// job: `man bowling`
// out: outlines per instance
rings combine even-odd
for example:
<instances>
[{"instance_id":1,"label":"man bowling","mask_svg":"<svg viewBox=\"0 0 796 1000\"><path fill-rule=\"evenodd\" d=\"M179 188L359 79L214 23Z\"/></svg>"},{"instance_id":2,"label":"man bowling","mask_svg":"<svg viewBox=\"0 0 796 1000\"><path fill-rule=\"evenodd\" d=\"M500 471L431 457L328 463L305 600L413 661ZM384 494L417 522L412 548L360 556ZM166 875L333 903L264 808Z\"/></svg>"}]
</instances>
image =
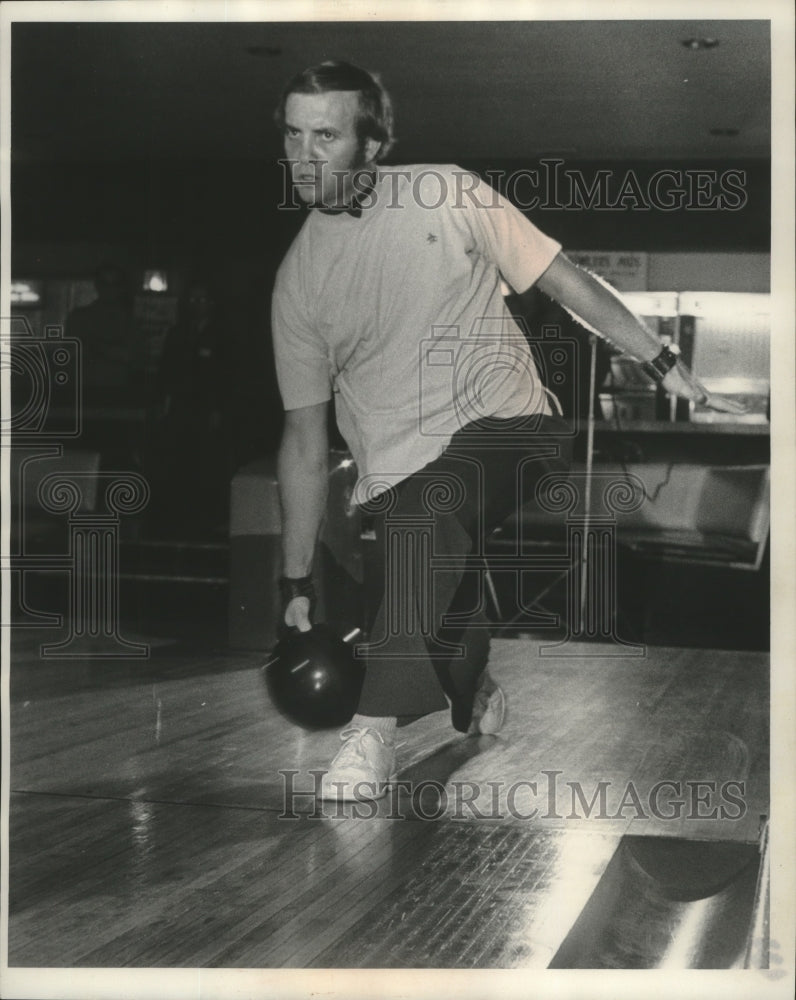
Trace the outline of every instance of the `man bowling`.
<instances>
[{"instance_id":1,"label":"man bowling","mask_svg":"<svg viewBox=\"0 0 796 1000\"><path fill-rule=\"evenodd\" d=\"M451 567L480 550L481 538L509 516L541 476L567 468L567 438L556 399L542 386L528 345L504 305L502 282L520 295L535 286L640 363L667 392L721 408L729 404L711 398L683 364L601 282L569 261L559 246L481 179L453 166L383 166L393 141L391 100L374 76L343 62L327 62L301 72L288 85L276 113L296 194L311 210L279 269L273 296L272 319L277 375L286 416L277 467L283 513L283 576L281 582L285 625L305 631L311 627L311 567L327 491L327 408L333 398L338 425L358 468L355 500L374 515L383 567L383 591L371 629L364 683L356 714L341 734L342 744L318 790L322 798L379 798L396 774L395 734L399 723L449 706L452 726L463 734L497 734L503 725L507 699L488 671L489 640L485 619L473 614L473 573ZM431 524L434 556L450 557L426 593L421 570L410 581L398 547L385 545L387 518ZM491 351L495 364L483 367Z\"/></svg>"}]
</instances>

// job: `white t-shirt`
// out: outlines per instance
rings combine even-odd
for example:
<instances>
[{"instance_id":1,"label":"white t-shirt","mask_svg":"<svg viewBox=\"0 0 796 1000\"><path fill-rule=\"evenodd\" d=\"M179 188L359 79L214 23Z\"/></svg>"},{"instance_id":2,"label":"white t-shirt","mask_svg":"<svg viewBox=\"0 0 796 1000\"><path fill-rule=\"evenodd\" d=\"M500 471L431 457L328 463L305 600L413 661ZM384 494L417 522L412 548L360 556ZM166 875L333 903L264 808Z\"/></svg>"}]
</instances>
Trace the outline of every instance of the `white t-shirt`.
<instances>
[{"instance_id":1,"label":"white t-shirt","mask_svg":"<svg viewBox=\"0 0 796 1000\"><path fill-rule=\"evenodd\" d=\"M278 270L273 300L273 335L278 382L286 410L322 403L334 394L338 425L356 461L361 485L367 478L369 494L375 494L374 477L386 487L412 474L439 456L457 430L476 419L551 412L526 339L507 311L501 289L501 278L519 293L535 284L562 248L539 230L522 213L476 175L453 166L422 166L380 168L373 190L364 198L361 216L312 210Z\"/></svg>"}]
</instances>

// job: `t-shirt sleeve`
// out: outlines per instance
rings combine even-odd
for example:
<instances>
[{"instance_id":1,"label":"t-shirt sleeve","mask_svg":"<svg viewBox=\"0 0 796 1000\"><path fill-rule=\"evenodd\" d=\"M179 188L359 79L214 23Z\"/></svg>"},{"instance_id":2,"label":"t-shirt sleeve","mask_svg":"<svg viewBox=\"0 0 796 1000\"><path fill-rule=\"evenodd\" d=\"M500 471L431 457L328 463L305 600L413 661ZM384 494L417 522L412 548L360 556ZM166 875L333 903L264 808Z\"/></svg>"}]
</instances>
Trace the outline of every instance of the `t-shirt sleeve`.
<instances>
[{"instance_id":1,"label":"t-shirt sleeve","mask_svg":"<svg viewBox=\"0 0 796 1000\"><path fill-rule=\"evenodd\" d=\"M318 334L301 303L299 290L291 285L291 272L281 270L277 277L272 300L272 330L277 381L285 410L291 410L328 401L332 397L329 362L326 344Z\"/></svg>"},{"instance_id":2,"label":"t-shirt sleeve","mask_svg":"<svg viewBox=\"0 0 796 1000\"><path fill-rule=\"evenodd\" d=\"M494 262L506 282L518 293L526 292L541 277L562 249L561 244L541 231L511 202L477 175L471 175L472 190L466 190L458 203L464 206L469 227L477 248Z\"/></svg>"}]
</instances>

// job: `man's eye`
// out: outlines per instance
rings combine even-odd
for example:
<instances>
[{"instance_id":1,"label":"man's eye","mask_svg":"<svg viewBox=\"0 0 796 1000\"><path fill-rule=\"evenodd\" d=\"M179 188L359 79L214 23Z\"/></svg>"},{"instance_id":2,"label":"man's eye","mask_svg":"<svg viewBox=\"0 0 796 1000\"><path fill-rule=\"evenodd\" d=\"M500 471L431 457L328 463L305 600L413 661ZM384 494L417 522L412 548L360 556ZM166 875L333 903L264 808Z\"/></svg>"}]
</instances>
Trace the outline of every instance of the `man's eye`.
<instances>
[{"instance_id":1,"label":"man's eye","mask_svg":"<svg viewBox=\"0 0 796 1000\"><path fill-rule=\"evenodd\" d=\"M330 141L335 138L335 134L328 131L322 132L322 137L324 141Z\"/></svg>"}]
</instances>

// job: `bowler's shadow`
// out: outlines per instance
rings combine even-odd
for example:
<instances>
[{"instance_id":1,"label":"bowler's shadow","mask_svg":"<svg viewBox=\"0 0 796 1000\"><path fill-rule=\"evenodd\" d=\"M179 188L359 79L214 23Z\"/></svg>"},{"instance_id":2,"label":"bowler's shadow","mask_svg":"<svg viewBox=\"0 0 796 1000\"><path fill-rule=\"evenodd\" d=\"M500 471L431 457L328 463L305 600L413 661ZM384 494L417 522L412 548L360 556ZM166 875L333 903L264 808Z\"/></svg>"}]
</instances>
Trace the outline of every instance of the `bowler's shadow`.
<instances>
[{"instance_id":1,"label":"bowler's shadow","mask_svg":"<svg viewBox=\"0 0 796 1000\"><path fill-rule=\"evenodd\" d=\"M483 735L451 740L432 753L401 771L392 793L393 806L402 818L426 820L439 819L449 814L449 791L447 787L450 777L475 757L492 749L500 742L500 737Z\"/></svg>"}]
</instances>

